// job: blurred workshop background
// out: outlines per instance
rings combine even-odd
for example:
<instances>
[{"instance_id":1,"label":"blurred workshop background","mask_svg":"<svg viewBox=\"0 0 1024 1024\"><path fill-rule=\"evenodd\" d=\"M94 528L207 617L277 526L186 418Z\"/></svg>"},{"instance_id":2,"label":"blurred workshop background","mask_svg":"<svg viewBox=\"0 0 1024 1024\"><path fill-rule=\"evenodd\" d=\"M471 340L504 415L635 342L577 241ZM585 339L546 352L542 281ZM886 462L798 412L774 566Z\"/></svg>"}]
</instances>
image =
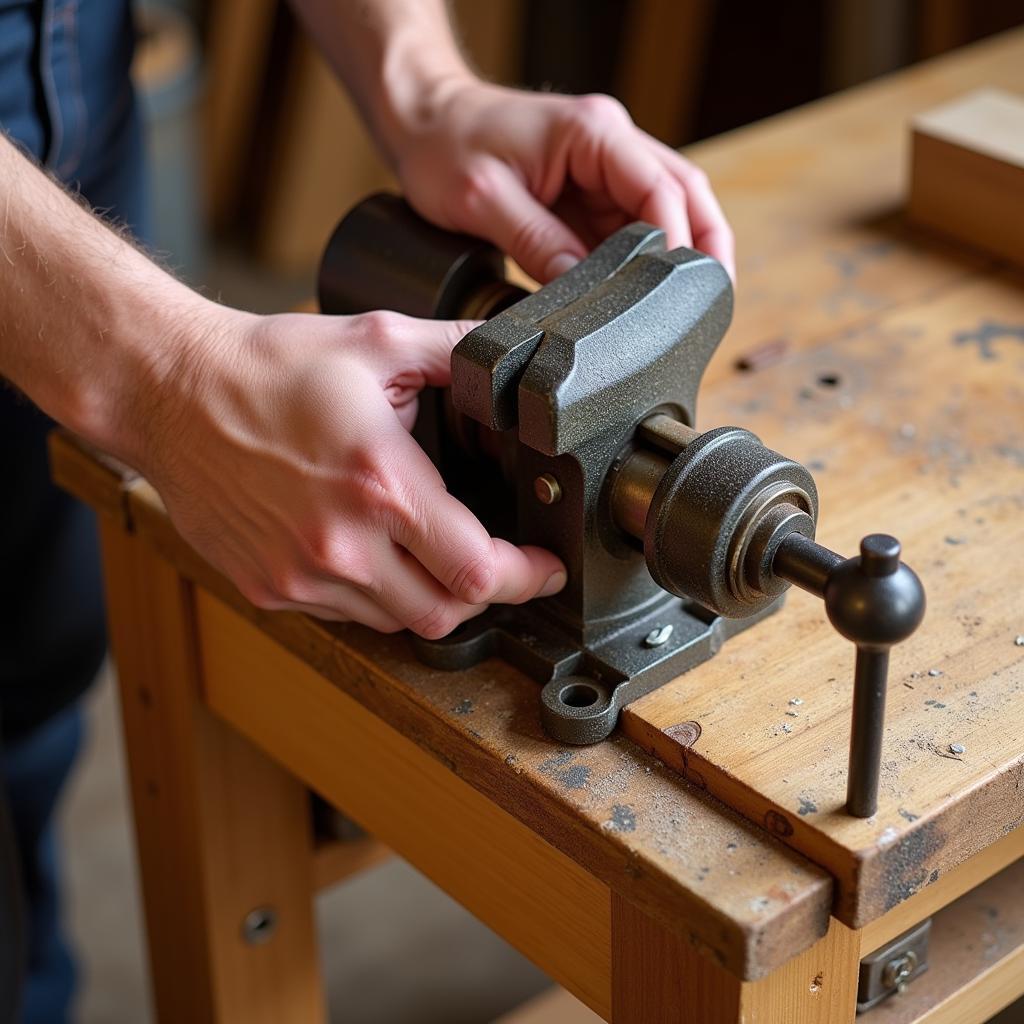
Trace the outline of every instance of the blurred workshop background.
<instances>
[{"instance_id":1,"label":"blurred workshop background","mask_svg":"<svg viewBox=\"0 0 1024 1024\"><path fill-rule=\"evenodd\" d=\"M139 6L140 45L135 70L148 122L159 254L184 279L224 302L263 313L287 309L312 297L318 255L339 216L366 193L393 184L348 102L282 0L183 0L174 4L147 2ZM604 90L623 100L640 126L675 146L718 134L1023 23L1021 0L807 0L769 5L752 0L456 0L452 10L464 47L481 73L498 82L578 93ZM412 870L392 860L323 897L320 911L326 974L334 1016L361 1024L474 1024L492 1020L548 985L544 976ZM74 933L83 961L80 1024L144 1024L151 1020L126 790L113 684L108 670L91 697L92 740L62 813Z\"/></svg>"}]
</instances>

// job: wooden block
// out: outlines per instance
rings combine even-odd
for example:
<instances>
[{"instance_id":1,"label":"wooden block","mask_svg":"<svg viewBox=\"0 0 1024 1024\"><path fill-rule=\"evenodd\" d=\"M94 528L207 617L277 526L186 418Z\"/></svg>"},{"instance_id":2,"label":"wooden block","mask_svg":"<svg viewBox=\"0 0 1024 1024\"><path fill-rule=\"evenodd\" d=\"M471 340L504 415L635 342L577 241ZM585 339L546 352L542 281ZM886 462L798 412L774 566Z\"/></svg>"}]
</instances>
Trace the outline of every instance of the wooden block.
<instances>
[{"instance_id":1,"label":"wooden block","mask_svg":"<svg viewBox=\"0 0 1024 1024\"><path fill-rule=\"evenodd\" d=\"M913 123L911 177L908 213L912 220L1024 266L1024 97L999 90L982 89L919 116Z\"/></svg>"}]
</instances>

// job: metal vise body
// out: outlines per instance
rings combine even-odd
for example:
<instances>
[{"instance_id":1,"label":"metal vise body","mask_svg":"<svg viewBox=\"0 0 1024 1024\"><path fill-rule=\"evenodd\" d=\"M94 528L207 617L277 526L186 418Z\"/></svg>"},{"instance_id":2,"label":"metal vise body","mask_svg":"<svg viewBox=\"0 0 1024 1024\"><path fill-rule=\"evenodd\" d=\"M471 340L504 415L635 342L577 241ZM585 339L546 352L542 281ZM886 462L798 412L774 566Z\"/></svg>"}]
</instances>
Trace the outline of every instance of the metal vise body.
<instances>
[{"instance_id":1,"label":"metal vise body","mask_svg":"<svg viewBox=\"0 0 1024 1024\"><path fill-rule=\"evenodd\" d=\"M544 727L559 741L579 744L601 740L614 728L620 707L715 654L726 638L776 610L790 581L824 597L832 570L856 562L858 580L870 576L865 558L846 560L813 543L818 510L815 483L806 468L766 448L750 432L732 427L696 432L696 397L703 372L732 318L732 283L717 261L687 248L666 251L663 232L642 223L621 229L569 272L531 295L506 281L501 255L480 241L430 228L395 196L375 196L359 205L342 221L328 245L320 275L320 302L324 313L353 313L387 307L410 315L485 319L453 351L451 390L424 395L416 433L452 491L476 513L493 534L554 550L568 566L568 582L561 594L523 606L496 606L440 641L417 641L418 654L431 665L455 670L497 654L540 680ZM899 563L886 562L891 589L906 621L907 634L920 622L924 599L915 575ZM840 625L849 603L842 593L828 609L835 625L855 642L878 646L879 631L857 621L849 632ZM882 647L903 638L887 627Z\"/></svg>"}]
</instances>

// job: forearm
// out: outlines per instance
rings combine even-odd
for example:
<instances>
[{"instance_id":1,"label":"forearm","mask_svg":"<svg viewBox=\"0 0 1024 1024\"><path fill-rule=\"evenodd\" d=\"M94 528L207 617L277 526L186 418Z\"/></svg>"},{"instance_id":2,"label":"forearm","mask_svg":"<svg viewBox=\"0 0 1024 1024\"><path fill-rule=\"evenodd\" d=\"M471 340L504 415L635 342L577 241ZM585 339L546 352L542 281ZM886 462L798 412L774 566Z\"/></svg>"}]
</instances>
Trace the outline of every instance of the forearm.
<instances>
[{"instance_id":1,"label":"forearm","mask_svg":"<svg viewBox=\"0 0 1024 1024\"><path fill-rule=\"evenodd\" d=\"M394 163L400 139L437 104L447 88L472 76L453 37L444 0L291 0L316 41L351 94L382 151Z\"/></svg>"},{"instance_id":2,"label":"forearm","mask_svg":"<svg viewBox=\"0 0 1024 1024\"><path fill-rule=\"evenodd\" d=\"M214 306L171 277L64 192L0 135L0 177L5 191L0 226L0 375L18 387L48 414L94 442L137 465L144 442L147 416L160 393L161 384L181 360L188 359L202 320Z\"/></svg>"}]
</instances>

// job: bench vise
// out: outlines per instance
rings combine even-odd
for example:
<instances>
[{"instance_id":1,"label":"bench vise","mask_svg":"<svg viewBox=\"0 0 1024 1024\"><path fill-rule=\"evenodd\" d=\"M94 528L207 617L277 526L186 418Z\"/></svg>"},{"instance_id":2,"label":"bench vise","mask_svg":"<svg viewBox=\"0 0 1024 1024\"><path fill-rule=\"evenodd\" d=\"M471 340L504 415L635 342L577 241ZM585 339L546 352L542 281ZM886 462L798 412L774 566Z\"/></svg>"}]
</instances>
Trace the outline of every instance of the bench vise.
<instances>
[{"instance_id":1,"label":"bench vise","mask_svg":"<svg viewBox=\"0 0 1024 1024\"><path fill-rule=\"evenodd\" d=\"M622 228L567 273L532 294L507 281L502 254L482 241L428 226L398 197L378 194L357 206L338 226L326 249L318 282L322 312L346 315L384 307L414 316L484 320L453 349L450 389L424 392L415 433L450 489L498 537L551 549L568 567L568 583L560 594L521 606L493 606L440 641L415 640L419 657L432 666L456 671L497 655L540 681L542 724L553 738L572 745L596 742L612 732L622 706L708 659L733 635L778 610L790 583L821 597L834 627L857 645L847 807L856 816L870 816L877 803L889 647L910 635L924 616L924 592L916 575L899 560L900 544L884 534L865 537L859 557L845 559L814 542L819 505L814 480L805 467L769 449L742 427L694 428L700 378L732 318L732 284L718 261L685 247L666 252L663 232L642 222Z\"/></svg>"}]
</instances>

